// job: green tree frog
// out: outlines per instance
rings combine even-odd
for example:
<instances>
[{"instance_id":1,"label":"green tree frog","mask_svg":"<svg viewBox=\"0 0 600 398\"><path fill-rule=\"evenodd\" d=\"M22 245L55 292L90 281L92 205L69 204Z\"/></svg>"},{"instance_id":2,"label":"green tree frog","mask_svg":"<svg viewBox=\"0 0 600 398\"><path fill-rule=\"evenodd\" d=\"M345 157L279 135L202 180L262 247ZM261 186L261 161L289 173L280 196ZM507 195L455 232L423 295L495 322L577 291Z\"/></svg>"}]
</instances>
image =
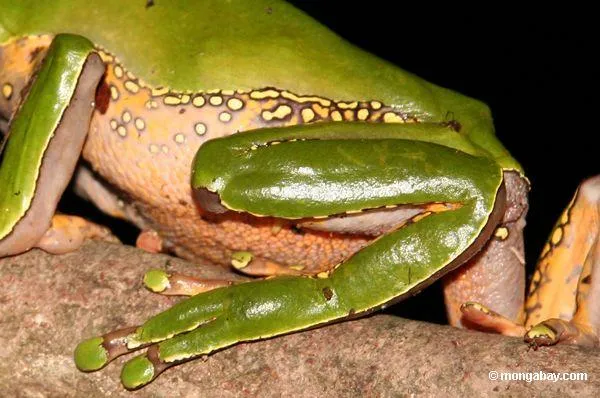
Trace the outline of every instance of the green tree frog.
<instances>
[{"instance_id":1,"label":"green tree frog","mask_svg":"<svg viewBox=\"0 0 600 398\"><path fill-rule=\"evenodd\" d=\"M55 214L57 202L72 177L76 191L110 215L131 221L142 229L137 245L149 250L170 252L190 260L208 260L260 278L249 283L198 279L153 269L145 277L146 286L157 292L193 296L142 324L84 340L75 348L75 364L85 372L100 369L117 356L148 346L147 352L127 362L121 375L126 388L142 387L169 366L234 344L288 333L370 313L412 295L443 276L449 321L454 325L481 327L512 335L523 335L533 345L570 341L597 345L598 314L589 309L598 288L590 282L597 245L599 179L586 181L553 232L534 278L529 300L525 304L522 235L528 185L521 168L495 137L490 111L484 104L427 82L349 44L289 4L276 0L182 1L59 0L48 2L0 0L0 114L5 137L0 167L0 256L13 255L37 247L55 253L75 250L85 238L113 239L106 229L74 216ZM543 300L559 291L568 298L548 305Z\"/></svg>"}]
</instances>

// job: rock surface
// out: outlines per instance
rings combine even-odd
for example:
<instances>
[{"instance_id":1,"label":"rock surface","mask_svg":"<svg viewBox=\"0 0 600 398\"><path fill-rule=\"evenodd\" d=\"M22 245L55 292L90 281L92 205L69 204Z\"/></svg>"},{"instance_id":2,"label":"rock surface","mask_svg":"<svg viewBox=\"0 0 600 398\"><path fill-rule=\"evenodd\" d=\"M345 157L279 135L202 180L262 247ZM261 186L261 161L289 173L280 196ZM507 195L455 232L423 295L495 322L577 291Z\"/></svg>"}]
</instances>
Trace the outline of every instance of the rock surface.
<instances>
[{"instance_id":1,"label":"rock surface","mask_svg":"<svg viewBox=\"0 0 600 398\"><path fill-rule=\"evenodd\" d=\"M204 361L198 360L170 369L149 386L134 392L125 391L118 380L122 358L101 371L87 374L77 370L72 360L73 349L79 340L119 327L138 324L150 315L169 307L176 299L155 295L142 288L141 281L144 272L150 268L161 268L211 277L223 275L225 271L209 266L200 268L166 256L149 254L133 248L113 244L90 242L77 252L60 256L52 256L38 250L0 260L0 347L0 389L2 396L147 396L160 397L193 396L212 397L257 396L264 397L287 396L391 396L420 394L450 396L592 395L600 390L600 351L568 346L530 350L518 339L472 332L381 315L254 343L241 344L213 355ZM488 375L489 371L528 372L587 372L589 381L490 381Z\"/></svg>"}]
</instances>

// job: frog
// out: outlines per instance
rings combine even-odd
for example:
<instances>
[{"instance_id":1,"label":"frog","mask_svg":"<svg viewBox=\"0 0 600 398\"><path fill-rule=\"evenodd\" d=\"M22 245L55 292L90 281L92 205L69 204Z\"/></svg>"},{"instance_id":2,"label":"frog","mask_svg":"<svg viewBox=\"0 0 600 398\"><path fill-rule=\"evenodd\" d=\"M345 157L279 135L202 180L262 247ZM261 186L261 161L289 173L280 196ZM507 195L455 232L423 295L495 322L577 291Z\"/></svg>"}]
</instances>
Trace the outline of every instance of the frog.
<instances>
[{"instance_id":1,"label":"frog","mask_svg":"<svg viewBox=\"0 0 600 398\"><path fill-rule=\"evenodd\" d=\"M598 321L593 304L598 288L592 278L597 242L598 177L584 181L553 230L536 269L527 299L524 293L523 231L529 183L522 168L496 137L490 109L481 102L430 83L350 44L284 1L203 0L192 5L182 0L140 2L59 0L50 3L0 0L0 126L5 136L0 147L0 256L14 255L36 247L55 254L76 250L86 239L116 240L108 229L76 216L55 213L57 203L71 179L77 192L107 214L130 221L142 230L136 244L145 250L170 253L194 262L208 261L257 278L250 282L209 280L157 270L148 270L143 283L156 293L191 296L138 326L127 327L86 339L75 347L75 363L83 371L97 371L119 356L147 347L148 350L125 363L120 379L128 390L143 387L171 366L242 342L259 340L363 316L412 296L442 277L449 324L522 337L534 347L565 342L596 346Z\"/></svg>"}]
</instances>

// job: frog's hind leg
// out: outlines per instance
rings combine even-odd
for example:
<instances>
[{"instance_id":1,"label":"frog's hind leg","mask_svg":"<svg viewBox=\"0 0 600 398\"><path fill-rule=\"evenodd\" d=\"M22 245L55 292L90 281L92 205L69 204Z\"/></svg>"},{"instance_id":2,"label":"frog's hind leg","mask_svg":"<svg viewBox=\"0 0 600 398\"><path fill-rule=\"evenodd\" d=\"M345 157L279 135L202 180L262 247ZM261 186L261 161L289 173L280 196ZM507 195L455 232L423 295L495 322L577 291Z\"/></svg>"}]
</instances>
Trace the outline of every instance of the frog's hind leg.
<instances>
[{"instance_id":1,"label":"frog's hind leg","mask_svg":"<svg viewBox=\"0 0 600 398\"><path fill-rule=\"evenodd\" d=\"M599 345L598 333L600 325L600 175L585 181L581 184L574 198L557 223L543 251L532 280L530 292L526 304L527 326L535 325L525 335L525 340L534 347L564 342L595 346Z\"/></svg>"},{"instance_id":2,"label":"frog's hind leg","mask_svg":"<svg viewBox=\"0 0 600 398\"><path fill-rule=\"evenodd\" d=\"M118 335L94 337L79 344L75 352L76 364L80 369L91 371L103 367L117 355L151 345L147 354L136 357L125 364L121 376L125 388L138 388L154 379L161 371L184 360L207 354L242 341L250 341L302 330L345 318L358 316L413 295L472 256L490 238L504 211L505 195L501 172L497 166L483 158L467 156L426 143L388 141L385 154L396 157L393 162L387 162L390 173L399 178L386 180L394 203L422 203L412 190L406 191L404 181L414 184L411 166L423 171L425 179L434 183L439 189L435 195L427 195L427 201L445 207L436 212L419 214L399 228L374 240L368 246L345 261L324 278L289 276L239 284L197 295L156 316L132 332L125 331ZM312 141L299 142L312 150L320 149L334 155L326 160L337 167L355 143L340 140L332 144L346 150L332 151L330 147L321 148ZM367 152L360 169L379 174L381 169L367 166L381 164L383 153L363 150L361 141L350 153ZM449 170L460 173L460 178L441 178ZM311 192L315 199L323 198L323 190ZM290 172L280 177L284 182L294 174ZM331 184L316 184L326 191ZM349 170L348 176L362 177ZM346 157L347 162L353 164L354 157ZM275 157L286 162L290 157ZM475 174L484 178L469 178Z\"/></svg>"}]
</instances>

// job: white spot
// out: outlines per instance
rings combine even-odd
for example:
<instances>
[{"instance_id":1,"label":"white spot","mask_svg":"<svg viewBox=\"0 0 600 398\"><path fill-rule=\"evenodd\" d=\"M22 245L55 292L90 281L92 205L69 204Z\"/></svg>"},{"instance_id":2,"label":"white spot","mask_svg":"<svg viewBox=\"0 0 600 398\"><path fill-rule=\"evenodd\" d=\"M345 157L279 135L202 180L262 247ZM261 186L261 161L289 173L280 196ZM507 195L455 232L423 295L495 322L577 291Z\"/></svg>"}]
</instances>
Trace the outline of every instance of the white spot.
<instances>
[{"instance_id":1,"label":"white spot","mask_svg":"<svg viewBox=\"0 0 600 398\"><path fill-rule=\"evenodd\" d=\"M219 96L213 96L211 97L210 97L209 101L211 105L216 106L221 105L223 102L223 98Z\"/></svg>"},{"instance_id":2,"label":"white spot","mask_svg":"<svg viewBox=\"0 0 600 398\"><path fill-rule=\"evenodd\" d=\"M126 137L127 135L127 130L124 126L120 125L122 126L118 126L117 131L118 134L122 137Z\"/></svg>"},{"instance_id":3,"label":"white spot","mask_svg":"<svg viewBox=\"0 0 600 398\"><path fill-rule=\"evenodd\" d=\"M124 85L127 90L134 94L137 94L139 91L139 85L134 82L130 80L127 80Z\"/></svg>"},{"instance_id":4,"label":"white spot","mask_svg":"<svg viewBox=\"0 0 600 398\"><path fill-rule=\"evenodd\" d=\"M192 101L193 105L197 107L201 107L205 104L205 100L203 96L201 95L194 97Z\"/></svg>"},{"instance_id":5,"label":"white spot","mask_svg":"<svg viewBox=\"0 0 600 398\"><path fill-rule=\"evenodd\" d=\"M227 112L223 111L225 112L221 112L219 116L219 120L222 122L228 122L231 120L232 116L229 112Z\"/></svg>"},{"instance_id":6,"label":"white spot","mask_svg":"<svg viewBox=\"0 0 600 398\"><path fill-rule=\"evenodd\" d=\"M124 74L123 71L123 70L119 65L115 65L114 68L114 73L117 78L122 78Z\"/></svg>"},{"instance_id":7,"label":"white spot","mask_svg":"<svg viewBox=\"0 0 600 398\"><path fill-rule=\"evenodd\" d=\"M205 124L200 122L196 124L195 123L194 129L197 135L201 136L205 134L207 130L207 128Z\"/></svg>"},{"instance_id":8,"label":"white spot","mask_svg":"<svg viewBox=\"0 0 600 398\"><path fill-rule=\"evenodd\" d=\"M176 143L181 144L185 143L186 139L185 135L183 133L179 133L175 135L174 139Z\"/></svg>"},{"instance_id":9,"label":"white spot","mask_svg":"<svg viewBox=\"0 0 600 398\"><path fill-rule=\"evenodd\" d=\"M140 131L144 130L145 126L145 124L144 120L140 118L136 118L135 121L135 125L136 129Z\"/></svg>"},{"instance_id":10,"label":"white spot","mask_svg":"<svg viewBox=\"0 0 600 398\"><path fill-rule=\"evenodd\" d=\"M239 110L243 107L243 103L240 99L236 98L232 98L227 101L227 105L231 110L235 111Z\"/></svg>"},{"instance_id":11,"label":"white spot","mask_svg":"<svg viewBox=\"0 0 600 398\"><path fill-rule=\"evenodd\" d=\"M119 92L117 88L113 85L111 85L110 88L111 95L111 99L114 101L117 101L119 98Z\"/></svg>"}]
</instances>

